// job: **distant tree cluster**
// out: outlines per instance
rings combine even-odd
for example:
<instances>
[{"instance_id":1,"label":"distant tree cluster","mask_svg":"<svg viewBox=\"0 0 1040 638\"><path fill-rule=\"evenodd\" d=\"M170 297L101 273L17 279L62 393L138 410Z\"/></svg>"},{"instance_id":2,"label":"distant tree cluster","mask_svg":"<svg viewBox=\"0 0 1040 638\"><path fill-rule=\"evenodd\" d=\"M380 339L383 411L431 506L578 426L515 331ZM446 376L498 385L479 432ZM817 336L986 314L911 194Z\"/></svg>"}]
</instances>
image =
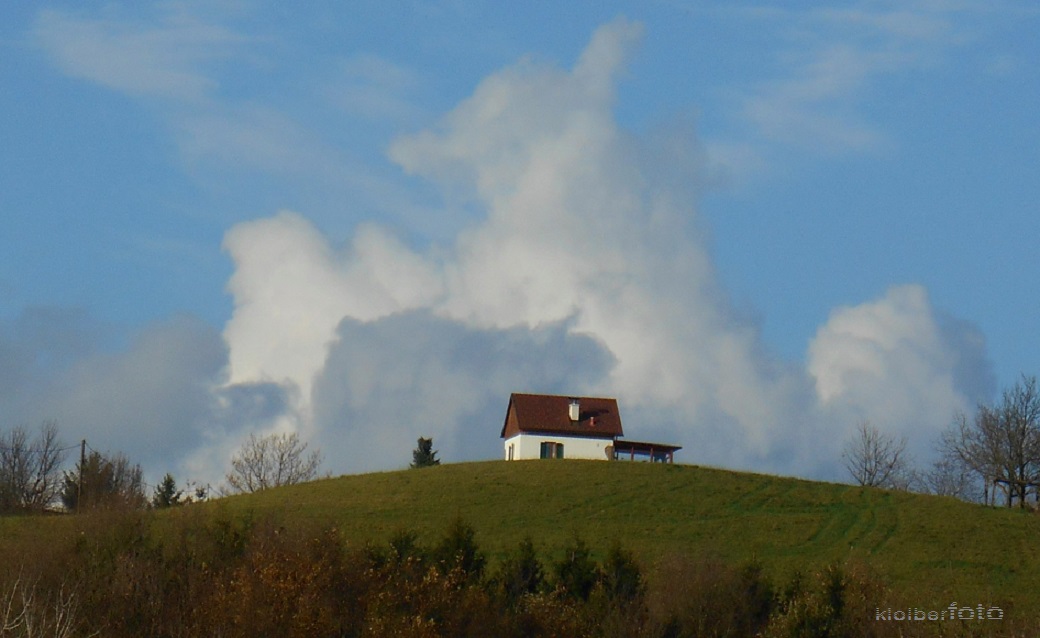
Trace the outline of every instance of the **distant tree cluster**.
<instances>
[{"instance_id":1,"label":"distant tree cluster","mask_svg":"<svg viewBox=\"0 0 1040 638\"><path fill-rule=\"evenodd\" d=\"M859 485L913 490L995 504L999 494L1007 507L1025 508L1031 497L1040 504L1040 391L1036 378L1023 375L1019 381L1003 392L1000 400L992 405L980 404L973 415L956 414L952 425L941 436L937 446L939 455L929 470L922 472L915 469L906 452L906 438L895 439L867 423L861 423L843 449L842 458L852 480Z\"/></svg>"},{"instance_id":2,"label":"distant tree cluster","mask_svg":"<svg viewBox=\"0 0 1040 638\"><path fill-rule=\"evenodd\" d=\"M1040 499L1040 397L1036 377L1023 376L1015 385L1004 391L1000 401L993 406L979 405L973 418L962 414L957 416L954 426L944 434L941 443L942 459L957 473L972 473L983 482L983 498L988 502L995 502L997 489L1002 492L1006 506L1025 507L1030 493Z\"/></svg>"},{"instance_id":3,"label":"distant tree cluster","mask_svg":"<svg viewBox=\"0 0 1040 638\"><path fill-rule=\"evenodd\" d=\"M147 503L142 475L142 470L139 464L134 464L122 453L108 454L92 451L84 460L78 463L75 470L65 472L60 498L67 510L76 512L104 507L141 508Z\"/></svg>"},{"instance_id":4,"label":"distant tree cluster","mask_svg":"<svg viewBox=\"0 0 1040 638\"><path fill-rule=\"evenodd\" d=\"M155 487L149 503L154 509L161 509L183 505L190 503L205 501L209 495L209 486L202 486L190 483L183 489L179 488L173 474L167 473L159 484Z\"/></svg>"},{"instance_id":5,"label":"distant tree cluster","mask_svg":"<svg viewBox=\"0 0 1040 638\"><path fill-rule=\"evenodd\" d=\"M0 515L32 514L62 507L68 512L78 512L101 508L167 508L205 500L210 496L210 487L189 481L183 486L179 486L173 474L167 472L158 484L150 488L144 481L142 468L122 453L104 453L91 449L69 471L64 464L71 449L88 449L86 444L63 447L56 422L47 421L34 433L21 426L0 433ZM308 445L294 433L258 437L253 433L232 459L224 493L249 492L314 480L322 459L319 450L307 451Z\"/></svg>"}]
</instances>

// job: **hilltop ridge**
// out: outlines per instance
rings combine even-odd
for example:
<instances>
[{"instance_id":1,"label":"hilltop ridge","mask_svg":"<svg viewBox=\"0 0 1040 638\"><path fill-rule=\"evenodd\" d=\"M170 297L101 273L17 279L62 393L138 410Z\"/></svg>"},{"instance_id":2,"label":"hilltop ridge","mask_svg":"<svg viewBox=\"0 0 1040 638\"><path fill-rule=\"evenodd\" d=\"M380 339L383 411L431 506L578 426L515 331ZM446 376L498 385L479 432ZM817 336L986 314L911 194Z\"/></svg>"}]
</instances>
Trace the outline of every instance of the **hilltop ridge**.
<instances>
[{"instance_id":1,"label":"hilltop ridge","mask_svg":"<svg viewBox=\"0 0 1040 638\"><path fill-rule=\"evenodd\" d=\"M893 588L921 597L911 602L1000 598L1031 603L1040 602L1040 517L1028 512L987 507L941 497L685 465L565 460L447 464L431 468L346 476L221 500L209 506L236 511L268 512L335 523L350 542L380 541L403 528L433 540L458 516L476 529L478 542L493 560L512 550L527 535L546 552L560 547L577 534L599 553L617 541L648 563L671 554L712 554L731 561L759 560L769 573L782 576L835 562L862 561L879 570Z\"/></svg>"}]
</instances>

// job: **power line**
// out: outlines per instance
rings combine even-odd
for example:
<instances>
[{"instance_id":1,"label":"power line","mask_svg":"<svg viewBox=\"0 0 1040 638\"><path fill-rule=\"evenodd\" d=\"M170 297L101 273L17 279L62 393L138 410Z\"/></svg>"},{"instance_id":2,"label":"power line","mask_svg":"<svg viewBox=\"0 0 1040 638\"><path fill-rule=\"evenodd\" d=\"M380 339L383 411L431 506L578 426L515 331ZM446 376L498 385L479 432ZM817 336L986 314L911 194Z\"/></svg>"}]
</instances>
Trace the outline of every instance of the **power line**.
<instances>
[{"instance_id":1,"label":"power line","mask_svg":"<svg viewBox=\"0 0 1040 638\"><path fill-rule=\"evenodd\" d=\"M19 446L13 446L1 443L0 444L0 450L11 451L19 450L23 450L32 446L28 445L23 447ZM57 448L53 451L59 452L63 452L71 450L80 447L78 443L73 445Z\"/></svg>"}]
</instances>

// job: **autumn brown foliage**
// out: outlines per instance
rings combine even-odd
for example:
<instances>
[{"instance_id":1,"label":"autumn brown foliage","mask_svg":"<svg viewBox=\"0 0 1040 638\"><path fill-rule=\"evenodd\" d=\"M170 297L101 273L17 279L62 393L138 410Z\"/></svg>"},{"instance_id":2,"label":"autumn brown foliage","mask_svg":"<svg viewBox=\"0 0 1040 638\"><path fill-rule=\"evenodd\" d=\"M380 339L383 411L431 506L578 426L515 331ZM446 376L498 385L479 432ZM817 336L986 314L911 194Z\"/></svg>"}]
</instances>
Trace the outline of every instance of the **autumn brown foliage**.
<instances>
[{"instance_id":1,"label":"autumn brown foliage","mask_svg":"<svg viewBox=\"0 0 1040 638\"><path fill-rule=\"evenodd\" d=\"M335 525L227 514L214 507L189 506L164 512L106 510L68 519L65 535L34 548L32 539L5 546L0 566L0 598L7 606L3 636L273 636L437 637L442 636L558 636L674 638L704 636L799 636L1008 635L1032 628L1027 625L913 625L874 621L875 609L893 602L883 580L862 564L832 565L776 585L757 564L733 565L715 557L671 556L648 568L617 542L606 548L593 548L577 537L562 548L538 548L529 538L497 565L488 565L479 548L479 533L458 518L439 539L425 545L407 529L380 543L356 547L345 541Z\"/></svg>"}]
</instances>

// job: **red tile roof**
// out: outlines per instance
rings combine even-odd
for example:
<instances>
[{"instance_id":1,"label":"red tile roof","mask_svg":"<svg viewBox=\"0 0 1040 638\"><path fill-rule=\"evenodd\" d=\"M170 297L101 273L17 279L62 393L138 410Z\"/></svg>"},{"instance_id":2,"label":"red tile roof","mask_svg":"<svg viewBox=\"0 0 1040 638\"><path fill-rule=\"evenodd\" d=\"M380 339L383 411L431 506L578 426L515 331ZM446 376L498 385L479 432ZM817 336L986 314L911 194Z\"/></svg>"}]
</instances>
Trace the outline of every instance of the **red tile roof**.
<instances>
[{"instance_id":1,"label":"red tile roof","mask_svg":"<svg viewBox=\"0 0 1040 638\"><path fill-rule=\"evenodd\" d=\"M624 435L616 398L579 397L512 393L501 433L502 438L523 432L539 432L566 435L612 438ZM569 405L572 400L579 400L579 417L577 421L571 421L569 414Z\"/></svg>"}]
</instances>

